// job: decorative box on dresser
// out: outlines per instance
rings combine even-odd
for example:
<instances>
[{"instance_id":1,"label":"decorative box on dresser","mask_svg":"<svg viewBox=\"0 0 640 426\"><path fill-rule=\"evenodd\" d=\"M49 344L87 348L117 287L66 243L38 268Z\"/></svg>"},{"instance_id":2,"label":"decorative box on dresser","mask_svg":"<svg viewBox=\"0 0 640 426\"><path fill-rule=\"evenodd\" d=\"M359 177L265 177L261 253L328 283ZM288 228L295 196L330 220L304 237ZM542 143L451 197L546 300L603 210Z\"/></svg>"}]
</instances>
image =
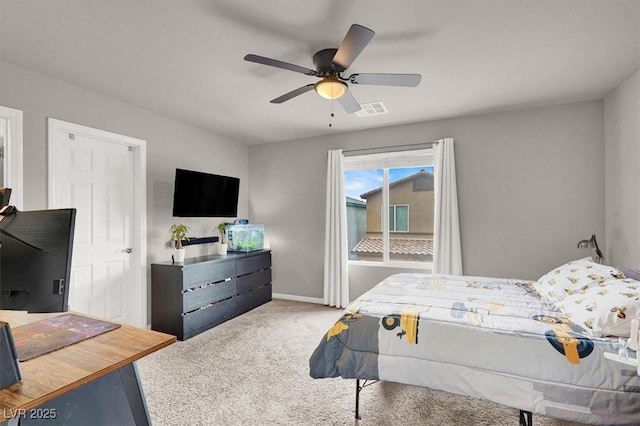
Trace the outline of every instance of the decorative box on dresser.
<instances>
[{"instance_id":1,"label":"decorative box on dresser","mask_svg":"<svg viewBox=\"0 0 640 426\"><path fill-rule=\"evenodd\" d=\"M184 263L163 262L151 264L152 282L152 329L175 335L180 340L185 340L267 302L272 299L271 272L271 252L267 250L246 253L230 252L225 256L214 255L185 259Z\"/></svg>"}]
</instances>

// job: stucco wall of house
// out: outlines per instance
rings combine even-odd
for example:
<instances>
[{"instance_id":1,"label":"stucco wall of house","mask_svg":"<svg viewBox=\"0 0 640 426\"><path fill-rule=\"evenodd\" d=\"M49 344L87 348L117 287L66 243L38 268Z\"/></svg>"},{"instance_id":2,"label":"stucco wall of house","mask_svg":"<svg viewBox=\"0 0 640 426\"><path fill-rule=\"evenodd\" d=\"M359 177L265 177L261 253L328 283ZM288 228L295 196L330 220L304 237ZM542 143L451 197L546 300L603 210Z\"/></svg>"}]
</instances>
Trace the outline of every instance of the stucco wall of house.
<instances>
[{"instance_id":1,"label":"stucco wall of house","mask_svg":"<svg viewBox=\"0 0 640 426\"><path fill-rule=\"evenodd\" d=\"M413 181L405 181L389 187L389 205L409 205L409 233L402 232L402 236L407 237L408 235L421 236L433 233L434 203L434 191L415 191ZM367 198L367 233L370 235L380 235L382 231L381 225L382 203L382 190L371 194Z\"/></svg>"},{"instance_id":2,"label":"stucco wall of house","mask_svg":"<svg viewBox=\"0 0 640 426\"><path fill-rule=\"evenodd\" d=\"M347 244L348 250L351 250L357 243L360 239L366 235L366 206L359 203L349 203L348 201L346 210L347 216L347 223L355 225L347 228ZM358 256L350 255L350 259Z\"/></svg>"}]
</instances>

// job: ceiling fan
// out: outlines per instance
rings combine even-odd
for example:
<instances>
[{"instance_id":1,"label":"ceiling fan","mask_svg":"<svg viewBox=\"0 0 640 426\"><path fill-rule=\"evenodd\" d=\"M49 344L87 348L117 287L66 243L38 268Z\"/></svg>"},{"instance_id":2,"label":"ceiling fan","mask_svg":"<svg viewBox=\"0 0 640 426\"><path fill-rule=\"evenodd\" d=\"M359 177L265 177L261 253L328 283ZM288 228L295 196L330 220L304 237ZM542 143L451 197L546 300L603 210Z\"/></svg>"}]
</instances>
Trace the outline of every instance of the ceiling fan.
<instances>
[{"instance_id":1,"label":"ceiling fan","mask_svg":"<svg viewBox=\"0 0 640 426\"><path fill-rule=\"evenodd\" d=\"M347 113L352 113L361 109L360 105L349 90L347 82L352 84L415 87L420 83L421 74L356 73L345 77L344 73L368 44L375 34L373 30L357 24L353 24L348 31L339 48L331 48L320 50L313 55L313 62L316 70L253 54L245 55L244 60L297 72L307 75L322 78L315 83L308 84L285 94L270 101L272 103L282 103L313 89L322 97L328 99L337 99Z\"/></svg>"}]
</instances>

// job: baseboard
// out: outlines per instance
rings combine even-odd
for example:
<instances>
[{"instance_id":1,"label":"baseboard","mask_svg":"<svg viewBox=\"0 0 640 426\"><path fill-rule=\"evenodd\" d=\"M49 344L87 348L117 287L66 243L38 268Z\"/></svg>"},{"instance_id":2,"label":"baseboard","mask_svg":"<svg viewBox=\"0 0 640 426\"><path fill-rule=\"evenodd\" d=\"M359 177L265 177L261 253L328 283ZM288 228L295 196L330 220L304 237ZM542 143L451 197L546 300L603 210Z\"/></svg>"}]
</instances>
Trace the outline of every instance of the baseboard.
<instances>
[{"instance_id":1,"label":"baseboard","mask_svg":"<svg viewBox=\"0 0 640 426\"><path fill-rule=\"evenodd\" d=\"M272 296L273 298L280 299L296 301L311 303L320 304L324 304L324 300L321 298L316 298L304 296L286 294L278 293L273 293Z\"/></svg>"}]
</instances>

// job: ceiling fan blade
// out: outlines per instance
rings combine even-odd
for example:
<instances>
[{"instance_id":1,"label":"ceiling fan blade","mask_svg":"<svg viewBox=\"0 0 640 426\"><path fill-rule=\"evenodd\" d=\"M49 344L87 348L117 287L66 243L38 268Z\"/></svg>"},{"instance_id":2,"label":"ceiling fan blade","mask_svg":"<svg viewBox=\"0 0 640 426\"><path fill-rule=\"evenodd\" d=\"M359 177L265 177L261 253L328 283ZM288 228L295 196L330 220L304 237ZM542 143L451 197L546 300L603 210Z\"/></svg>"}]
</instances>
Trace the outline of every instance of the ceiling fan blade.
<instances>
[{"instance_id":1,"label":"ceiling fan blade","mask_svg":"<svg viewBox=\"0 0 640 426\"><path fill-rule=\"evenodd\" d=\"M351 93L348 89L344 94L344 95L339 98L338 97L338 101L347 113L353 113L358 111L362 108L358 102Z\"/></svg>"},{"instance_id":2,"label":"ceiling fan blade","mask_svg":"<svg viewBox=\"0 0 640 426\"><path fill-rule=\"evenodd\" d=\"M415 87L421 82L421 74L391 74L369 73L364 73L360 74L353 74L349 79L352 84L374 85L397 86L410 87Z\"/></svg>"},{"instance_id":3,"label":"ceiling fan blade","mask_svg":"<svg viewBox=\"0 0 640 426\"><path fill-rule=\"evenodd\" d=\"M257 55L253 54L247 54L243 59L247 61L279 68L293 71L308 75L314 76L318 73L314 70L293 64Z\"/></svg>"},{"instance_id":4,"label":"ceiling fan blade","mask_svg":"<svg viewBox=\"0 0 640 426\"><path fill-rule=\"evenodd\" d=\"M333 66L340 71L344 71L350 66L372 39L375 34L373 30L357 24L353 24L350 28L333 58Z\"/></svg>"},{"instance_id":5,"label":"ceiling fan blade","mask_svg":"<svg viewBox=\"0 0 640 426\"><path fill-rule=\"evenodd\" d=\"M270 101L271 103L275 103L277 104L282 103L302 94L307 92L313 89L314 85L315 84L308 84L285 94L281 96Z\"/></svg>"}]
</instances>

